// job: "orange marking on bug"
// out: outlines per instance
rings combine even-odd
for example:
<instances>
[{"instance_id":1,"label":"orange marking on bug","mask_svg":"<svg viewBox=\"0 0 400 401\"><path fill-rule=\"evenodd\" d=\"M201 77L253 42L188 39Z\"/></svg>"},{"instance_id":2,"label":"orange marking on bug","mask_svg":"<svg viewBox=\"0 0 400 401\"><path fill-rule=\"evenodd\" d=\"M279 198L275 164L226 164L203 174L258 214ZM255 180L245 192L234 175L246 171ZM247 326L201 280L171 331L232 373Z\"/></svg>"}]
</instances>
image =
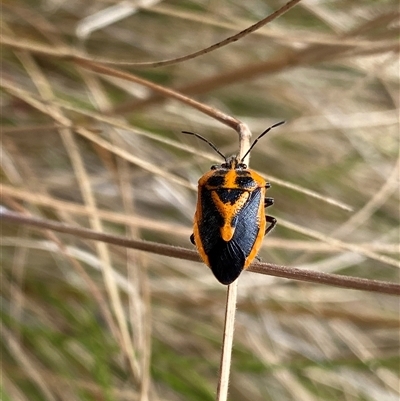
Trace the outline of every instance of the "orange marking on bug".
<instances>
[{"instance_id":1,"label":"orange marking on bug","mask_svg":"<svg viewBox=\"0 0 400 401\"><path fill-rule=\"evenodd\" d=\"M201 221L202 217L202 212L201 203L200 192L199 190L197 205L195 214L194 219L193 231L196 247L199 253L201 258L207 266L211 267L210 264L207 254L204 249L202 240L201 239L197 222Z\"/></svg>"},{"instance_id":2,"label":"orange marking on bug","mask_svg":"<svg viewBox=\"0 0 400 401\"><path fill-rule=\"evenodd\" d=\"M229 170L228 170L225 176L225 181L223 186L221 187L229 189L234 189L238 188L238 185L236 183L237 174L235 170L233 169Z\"/></svg>"},{"instance_id":3,"label":"orange marking on bug","mask_svg":"<svg viewBox=\"0 0 400 401\"><path fill-rule=\"evenodd\" d=\"M226 203L221 200L216 191L211 192L212 199L217 209L220 213L224 221L224 225L220 229L221 236L224 241L227 242L231 240L235 232L235 227L232 226L232 221L234 217L238 214L248 200L249 196L250 195L248 191L243 191L242 195L232 204L229 202Z\"/></svg>"}]
</instances>

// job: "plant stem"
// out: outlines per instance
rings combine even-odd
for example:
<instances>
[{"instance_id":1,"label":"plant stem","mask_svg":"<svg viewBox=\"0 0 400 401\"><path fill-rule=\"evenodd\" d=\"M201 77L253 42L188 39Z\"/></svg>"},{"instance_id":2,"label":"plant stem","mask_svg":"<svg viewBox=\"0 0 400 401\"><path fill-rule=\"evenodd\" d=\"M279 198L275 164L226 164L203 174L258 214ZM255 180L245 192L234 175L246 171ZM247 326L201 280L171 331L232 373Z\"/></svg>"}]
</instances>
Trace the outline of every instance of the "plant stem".
<instances>
[{"instance_id":1,"label":"plant stem","mask_svg":"<svg viewBox=\"0 0 400 401\"><path fill-rule=\"evenodd\" d=\"M229 382L231 359L233 340L235 319L237 296L238 279L236 281L229 285L227 289L227 298L225 316L225 322L221 358L219 380L216 401L227 401Z\"/></svg>"}]
</instances>

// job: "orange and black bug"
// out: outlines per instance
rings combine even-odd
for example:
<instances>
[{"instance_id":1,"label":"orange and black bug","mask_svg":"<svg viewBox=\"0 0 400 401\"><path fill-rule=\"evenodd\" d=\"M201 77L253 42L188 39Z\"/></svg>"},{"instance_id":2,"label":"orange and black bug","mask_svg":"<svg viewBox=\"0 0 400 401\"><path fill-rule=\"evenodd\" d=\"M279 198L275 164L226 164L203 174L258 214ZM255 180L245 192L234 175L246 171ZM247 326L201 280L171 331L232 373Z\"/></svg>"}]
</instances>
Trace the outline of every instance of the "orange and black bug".
<instances>
[{"instance_id":1,"label":"orange and black bug","mask_svg":"<svg viewBox=\"0 0 400 401\"><path fill-rule=\"evenodd\" d=\"M209 144L225 160L223 164L211 166L211 170L200 178L198 184L198 198L194 221L193 233L190 238L191 242L196 246L201 257L205 264L209 266L217 279L223 284L228 285L237 279L243 269L247 268L256 256L261 246L263 237L276 226L276 219L266 214L264 209L272 205L273 199L265 196L270 184L243 162L258 140L273 128L285 122L280 122L266 129L252 144L247 152L240 160L237 155L227 158L213 144L203 137L195 133L183 131L183 133L193 135Z\"/></svg>"}]
</instances>

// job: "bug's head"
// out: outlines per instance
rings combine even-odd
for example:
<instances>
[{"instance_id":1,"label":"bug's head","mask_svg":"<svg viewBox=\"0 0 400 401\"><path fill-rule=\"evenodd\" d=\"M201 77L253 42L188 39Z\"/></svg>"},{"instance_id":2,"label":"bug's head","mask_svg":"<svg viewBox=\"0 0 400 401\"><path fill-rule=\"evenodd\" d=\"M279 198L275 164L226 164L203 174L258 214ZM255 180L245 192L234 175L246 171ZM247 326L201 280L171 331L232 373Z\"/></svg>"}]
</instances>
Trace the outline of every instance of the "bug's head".
<instances>
[{"instance_id":1,"label":"bug's head","mask_svg":"<svg viewBox=\"0 0 400 401\"><path fill-rule=\"evenodd\" d=\"M224 169L232 170L241 169L246 169L247 165L240 160L236 154L225 159L225 162L221 164L217 165L213 165L211 166L211 170Z\"/></svg>"},{"instance_id":2,"label":"bug's head","mask_svg":"<svg viewBox=\"0 0 400 401\"><path fill-rule=\"evenodd\" d=\"M285 123L285 120L275 124L271 126L261 133L251 145L247 151L241 159L239 156L235 156L227 157L221 153L215 145L202 136L196 133L186 131L182 131L182 133L192 135L197 137L205 142L210 146L224 159L224 163L217 165L212 165L211 168L212 170L223 169L246 169L247 165L244 162L244 160L253 148L258 141L273 128L274 128Z\"/></svg>"}]
</instances>

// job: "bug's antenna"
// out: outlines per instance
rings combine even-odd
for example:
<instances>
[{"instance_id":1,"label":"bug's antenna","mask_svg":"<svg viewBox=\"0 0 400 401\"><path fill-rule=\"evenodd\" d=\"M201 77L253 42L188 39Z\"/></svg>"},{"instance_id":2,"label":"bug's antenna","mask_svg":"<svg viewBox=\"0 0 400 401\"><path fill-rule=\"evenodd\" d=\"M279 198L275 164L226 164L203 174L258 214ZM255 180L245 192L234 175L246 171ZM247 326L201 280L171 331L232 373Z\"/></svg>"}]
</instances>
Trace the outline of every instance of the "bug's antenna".
<instances>
[{"instance_id":1,"label":"bug's antenna","mask_svg":"<svg viewBox=\"0 0 400 401\"><path fill-rule=\"evenodd\" d=\"M186 131L182 131L183 134L187 134L192 135L204 141L205 142L215 150L218 154L222 156L225 161L227 160L225 155L224 155L217 149L215 145L202 136L196 133Z\"/></svg>"},{"instance_id":2,"label":"bug's antenna","mask_svg":"<svg viewBox=\"0 0 400 401\"><path fill-rule=\"evenodd\" d=\"M275 124L271 126L261 133L252 144L248 150L243 157L242 157L240 162L244 162L243 161L253 148L255 145L259 140L260 139L272 129L285 123L285 121L281 121L281 122Z\"/></svg>"}]
</instances>

